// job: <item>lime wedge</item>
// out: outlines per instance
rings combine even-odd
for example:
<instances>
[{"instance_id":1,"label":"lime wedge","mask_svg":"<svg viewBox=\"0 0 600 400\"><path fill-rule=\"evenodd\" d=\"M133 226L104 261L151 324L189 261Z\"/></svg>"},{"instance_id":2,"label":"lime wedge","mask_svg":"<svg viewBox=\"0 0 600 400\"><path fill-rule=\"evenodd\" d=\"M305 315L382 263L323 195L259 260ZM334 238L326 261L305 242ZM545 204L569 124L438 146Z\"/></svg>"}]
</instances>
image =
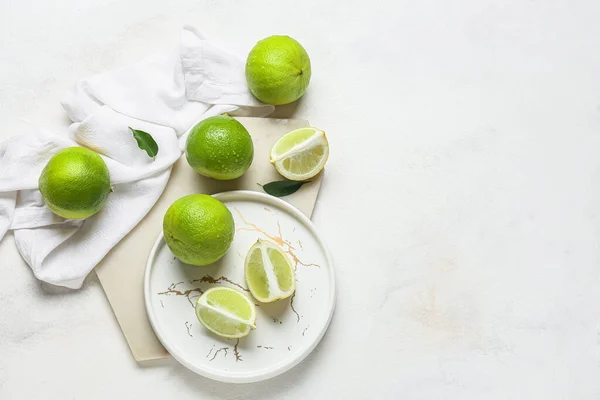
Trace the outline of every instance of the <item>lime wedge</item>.
<instances>
[{"instance_id":1,"label":"lime wedge","mask_svg":"<svg viewBox=\"0 0 600 400\"><path fill-rule=\"evenodd\" d=\"M272 164L281 175L288 179L299 181L309 179L318 174L324 167L329 155L329 145L325 133L321 130L311 127L291 131L277 141L271 149L270 160Z\"/></svg>"},{"instance_id":2,"label":"lime wedge","mask_svg":"<svg viewBox=\"0 0 600 400\"><path fill-rule=\"evenodd\" d=\"M245 260L245 276L247 284L253 296L261 302L267 303L286 298L292 295L295 290L295 279L293 267L288 257L282 249L274 243L266 240L258 240L250 249Z\"/></svg>"},{"instance_id":3,"label":"lime wedge","mask_svg":"<svg viewBox=\"0 0 600 400\"><path fill-rule=\"evenodd\" d=\"M256 314L255 304L245 295L239 291L228 287L214 287L203 293L201 297L197 300L195 309L198 320L209 330L217 335L228 338L240 338L248 335L255 326Z\"/></svg>"}]
</instances>

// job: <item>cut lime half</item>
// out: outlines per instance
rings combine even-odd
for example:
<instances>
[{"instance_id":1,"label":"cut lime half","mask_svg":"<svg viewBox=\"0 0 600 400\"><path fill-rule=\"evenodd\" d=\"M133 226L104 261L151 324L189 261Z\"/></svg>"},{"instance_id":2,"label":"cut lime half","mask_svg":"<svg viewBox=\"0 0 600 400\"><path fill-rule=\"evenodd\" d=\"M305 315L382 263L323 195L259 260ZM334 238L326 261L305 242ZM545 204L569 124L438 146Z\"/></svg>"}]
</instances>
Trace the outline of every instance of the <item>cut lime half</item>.
<instances>
[{"instance_id":1,"label":"cut lime half","mask_svg":"<svg viewBox=\"0 0 600 400\"><path fill-rule=\"evenodd\" d=\"M279 246L272 242L259 239L250 249L245 260L245 275L247 284L253 296L261 302L267 303L286 298L292 295L295 290L295 277L293 268L290 259Z\"/></svg>"},{"instance_id":2,"label":"cut lime half","mask_svg":"<svg viewBox=\"0 0 600 400\"><path fill-rule=\"evenodd\" d=\"M209 330L217 335L228 338L240 338L249 334L251 330L255 328L256 314L256 308L252 301L245 295L239 291L228 287L214 287L203 293L201 297L197 300L195 309L198 320Z\"/></svg>"},{"instance_id":3,"label":"cut lime half","mask_svg":"<svg viewBox=\"0 0 600 400\"><path fill-rule=\"evenodd\" d=\"M324 131L311 127L291 131L277 141L271 149L270 160L272 164L281 175L288 179L298 181L306 180L311 178L318 174L324 167L329 155L329 145Z\"/></svg>"}]
</instances>

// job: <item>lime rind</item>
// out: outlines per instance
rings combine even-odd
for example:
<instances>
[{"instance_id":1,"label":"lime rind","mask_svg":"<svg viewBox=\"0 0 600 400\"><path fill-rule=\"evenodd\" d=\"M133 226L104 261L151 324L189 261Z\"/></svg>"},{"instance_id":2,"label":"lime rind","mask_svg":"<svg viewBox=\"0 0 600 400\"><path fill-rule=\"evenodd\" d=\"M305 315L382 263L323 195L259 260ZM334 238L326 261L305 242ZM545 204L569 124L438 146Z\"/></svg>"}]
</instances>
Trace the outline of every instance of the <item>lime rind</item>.
<instances>
[{"instance_id":1,"label":"lime rind","mask_svg":"<svg viewBox=\"0 0 600 400\"><path fill-rule=\"evenodd\" d=\"M110 174L107 166L103 159L94 151L81 147L71 147L59 150L48 162L41 173L38 182L38 187L43 197L45 202L52 212L64 218L71 219L83 219L91 216L98 212L104 207L111 189L110 182Z\"/></svg>"},{"instance_id":2,"label":"lime rind","mask_svg":"<svg viewBox=\"0 0 600 400\"><path fill-rule=\"evenodd\" d=\"M186 158L190 166L201 175L218 180L226 180L237 179L247 171L252 163L254 155L254 147L252 139L246 128L238 121L230 116L218 115L206 119L200 122L192 128L186 141Z\"/></svg>"},{"instance_id":3,"label":"lime rind","mask_svg":"<svg viewBox=\"0 0 600 400\"><path fill-rule=\"evenodd\" d=\"M278 105L290 103L298 99L303 95L309 84L311 76L311 68L310 59L306 51L299 42L288 36L275 35L264 39L258 42L249 53L246 64L245 73L249 89L255 97L266 104Z\"/></svg>"},{"instance_id":4,"label":"lime rind","mask_svg":"<svg viewBox=\"0 0 600 400\"><path fill-rule=\"evenodd\" d=\"M187 264L201 266L212 264L224 256L231 245L235 234L235 224L231 212L223 203L209 195L201 194L192 194L178 199L169 207L163 218L163 230L165 240L170 250L178 259Z\"/></svg>"}]
</instances>

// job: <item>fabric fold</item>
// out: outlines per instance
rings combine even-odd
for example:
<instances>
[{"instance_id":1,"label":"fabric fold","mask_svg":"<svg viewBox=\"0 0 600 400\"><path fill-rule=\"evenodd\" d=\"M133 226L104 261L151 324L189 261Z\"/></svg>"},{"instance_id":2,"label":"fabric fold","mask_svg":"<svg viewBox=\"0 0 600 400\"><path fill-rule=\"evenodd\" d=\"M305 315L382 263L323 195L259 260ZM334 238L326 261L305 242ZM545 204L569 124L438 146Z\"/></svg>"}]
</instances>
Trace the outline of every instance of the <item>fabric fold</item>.
<instances>
[{"instance_id":1,"label":"fabric fold","mask_svg":"<svg viewBox=\"0 0 600 400\"><path fill-rule=\"evenodd\" d=\"M182 29L180 51L151 57L145 61L80 80L62 99L61 104L73 122L68 130L68 137L48 133L41 130L16 136L0 144L0 241L8 229L13 230L18 250L38 279L57 285L78 289L87 275L118 242L139 223L154 205L167 184L172 166L181 155L189 129L203 119L226 112L254 116L267 116L274 108L256 101L246 86L243 60L211 43L192 27ZM79 221L66 220L51 213L37 188L39 175L48 161L58 150L71 146L82 146L98 152L107 164L113 189L104 208L92 217ZM151 134L159 146L158 154L152 159L138 147L129 128L146 131Z\"/></svg>"}]
</instances>

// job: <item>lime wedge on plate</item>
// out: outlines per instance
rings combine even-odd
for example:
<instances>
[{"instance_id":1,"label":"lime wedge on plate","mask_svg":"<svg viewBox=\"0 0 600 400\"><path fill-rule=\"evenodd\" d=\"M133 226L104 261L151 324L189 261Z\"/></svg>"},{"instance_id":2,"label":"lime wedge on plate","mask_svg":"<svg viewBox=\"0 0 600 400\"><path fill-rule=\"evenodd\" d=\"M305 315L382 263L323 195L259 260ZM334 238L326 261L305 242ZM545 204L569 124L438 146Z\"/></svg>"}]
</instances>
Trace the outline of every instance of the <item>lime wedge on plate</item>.
<instances>
[{"instance_id":1,"label":"lime wedge on plate","mask_svg":"<svg viewBox=\"0 0 600 400\"><path fill-rule=\"evenodd\" d=\"M199 321L209 330L217 335L228 338L240 338L248 335L255 326L256 316L256 308L252 301L245 295L239 291L228 287L214 287L203 293L196 303L196 315Z\"/></svg>"},{"instance_id":2,"label":"lime wedge on plate","mask_svg":"<svg viewBox=\"0 0 600 400\"><path fill-rule=\"evenodd\" d=\"M274 243L266 240L259 240L250 248L245 260L245 275L247 284L253 296L261 302L266 303L289 297L295 292L295 279L293 267L288 257L282 249Z\"/></svg>"},{"instance_id":3,"label":"lime wedge on plate","mask_svg":"<svg viewBox=\"0 0 600 400\"><path fill-rule=\"evenodd\" d=\"M292 180L300 181L312 178L322 170L328 158L329 152L329 145L324 131L311 127L291 131L277 141L271 149L270 160L273 165L280 174L286 178Z\"/></svg>"}]
</instances>

